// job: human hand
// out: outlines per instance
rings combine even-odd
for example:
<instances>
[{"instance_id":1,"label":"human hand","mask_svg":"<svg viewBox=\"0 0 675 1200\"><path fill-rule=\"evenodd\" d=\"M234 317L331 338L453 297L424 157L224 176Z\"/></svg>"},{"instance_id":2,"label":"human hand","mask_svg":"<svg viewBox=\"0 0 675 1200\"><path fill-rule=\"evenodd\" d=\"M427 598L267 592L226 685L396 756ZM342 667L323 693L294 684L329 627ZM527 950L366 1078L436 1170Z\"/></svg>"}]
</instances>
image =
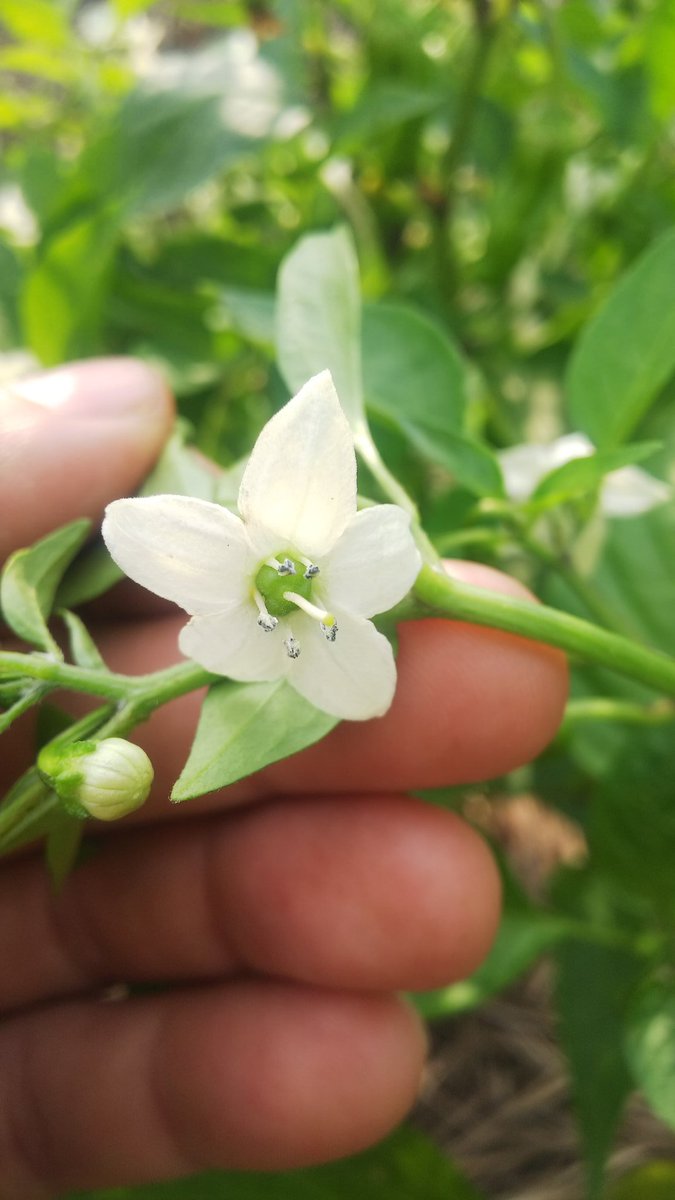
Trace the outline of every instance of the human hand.
<instances>
[{"instance_id":1,"label":"human hand","mask_svg":"<svg viewBox=\"0 0 675 1200\"><path fill-rule=\"evenodd\" d=\"M37 855L5 862L0 873L0 1151L2 1200L40 1200L72 1187L102 1187L178 1176L210 1167L285 1168L354 1152L388 1132L415 1099L425 1044L416 1016L395 992L436 987L472 972L489 949L498 918L499 884L493 861L480 838L455 815L404 796L404 790L489 778L528 760L554 734L567 691L564 661L556 651L495 631L435 619L405 624L400 631L398 692L390 713L373 723L343 723L321 743L228 789L175 809L166 798L188 752L200 697L188 695L162 708L137 734L156 767L156 785L149 805L97 843L97 853L76 870L61 894L55 898ZM107 501L133 492L155 460L170 427L173 407L161 380L151 369L125 359L68 367L22 383L0 412L2 439L0 558L73 517L99 517ZM93 634L112 668L133 673L156 670L177 659L176 636L185 618L126 582L110 598ZM18 735L4 735L2 782L5 786L32 756L30 721ZM463 579L520 595L521 585L478 565L454 564ZM165 989L114 1003L102 1002L107 984L163 984Z\"/></svg>"}]
</instances>

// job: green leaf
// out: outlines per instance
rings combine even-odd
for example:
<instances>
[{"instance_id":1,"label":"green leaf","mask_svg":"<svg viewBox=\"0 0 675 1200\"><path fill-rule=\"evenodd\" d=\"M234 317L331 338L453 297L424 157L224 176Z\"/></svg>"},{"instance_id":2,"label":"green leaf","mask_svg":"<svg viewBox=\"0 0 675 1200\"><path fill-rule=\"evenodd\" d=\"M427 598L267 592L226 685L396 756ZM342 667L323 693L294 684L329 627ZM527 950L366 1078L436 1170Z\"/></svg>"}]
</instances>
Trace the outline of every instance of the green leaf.
<instances>
[{"instance_id":1,"label":"green leaf","mask_svg":"<svg viewBox=\"0 0 675 1200\"><path fill-rule=\"evenodd\" d=\"M422 994L415 998L416 1006L426 1018L435 1019L474 1009L515 981L536 962L539 957L570 934L570 924L567 919L534 911L528 912L505 913L497 938L486 960L470 978L441 989Z\"/></svg>"},{"instance_id":2,"label":"green leaf","mask_svg":"<svg viewBox=\"0 0 675 1200\"><path fill-rule=\"evenodd\" d=\"M336 719L316 709L291 688L285 680L268 683L236 683L225 681L214 684L208 691L202 707L195 739L186 764L172 791L172 801L181 802L226 786L273 762L286 757L314 743L327 734L337 723Z\"/></svg>"},{"instance_id":3,"label":"green leaf","mask_svg":"<svg viewBox=\"0 0 675 1200\"><path fill-rule=\"evenodd\" d=\"M59 806L53 813L45 848L46 861L53 887L57 892L61 889L75 865L86 824L81 820L71 816Z\"/></svg>"},{"instance_id":4,"label":"green leaf","mask_svg":"<svg viewBox=\"0 0 675 1200\"><path fill-rule=\"evenodd\" d=\"M3 0L0 12L0 21L13 36L19 39L46 45L61 50L67 41L69 34L65 13L51 0Z\"/></svg>"},{"instance_id":5,"label":"green leaf","mask_svg":"<svg viewBox=\"0 0 675 1200\"><path fill-rule=\"evenodd\" d=\"M69 636L71 655L74 662L78 666L106 671L108 669L96 645L80 617L76 614L66 609L61 609L58 614L66 624Z\"/></svg>"},{"instance_id":6,"label":"green leaf","mask_svg":"<svg viewBox=\"0 0 675 1200\"><path fill-rule=\"evenodd\" d=\"M531 497L530 503L548 506L558 504L588 493L601 485L602 481L607 474L628 465L632 465L649 457L659 448L659 443L655 442L636 443L614 450L600 451L591 455L574 459L551 471L540 481Z\"/></svg>"},{"instance_id":7,"label":"green leaf","mask_svg":"<svg viewBox=\"0 0 675 1200\"><path fill-rule=\"evenodd\" d=\"M403 1127L381 1144L355 1157L322 1166L279 1173L235 1172L214 1172L189 1179L133 1188L90 1193L91 1200L483 1200L482 1196L456 1167L446 1159L427 1137L417 1131ZM79 1193L61 1200L89 1200L86 1195Z\"/></svg>"},{"instance_id":8,"label":"green leaf","mask_svg":"<svg viewBox=\"0 0 675 1200\"><path fill-rule=\"evenodd\" d=\"M675 369L675 230L670 230L658 239L637 261L620 281L603 306L586 327L575 347L567 375L567 397L573 426L586 432L598 447L604 448L622 442L630 435Z\"/></svg>"},{"instance_id":9,"label":"green leaf","mask_svg":"<svg viewBox=\"0 0 675 1200\"><path fill-rule=\"evenodd\" d=\"M281 372L291 392L295 393L312 376L325 369L330 369L342 405L354 429L362 425L364 409L361 370L361 304L358 260L351 235L343 226L330 232L307 235L301 239L283 261L278 276L276 319L277 358Z\"/></svg>"},{"instance_id":10,"label":"green leaf","mask_svg":"<svg viewBox=\"0 0 675 1200\"><path fill-rule=\"evenodd\" d=\"M221 96L192 94L189 90L146 91L139 88L124 98L120 106L82 156L72 183L73 193L96 194L102 201L114 204L120 216L158 215L178 207L194 188L212 178L249 151L252 142L226 128L221 111Z\"/></svg>"},{"instance_id":11,"label":"green leaf","mask_svg":"<svg viewBox=\"0 0 675 1200\"><path fill-rule=\"evenodd\" d=\"M55 600L56 607L71 609L98 597L106 592L123 578L124 574L110 556L103 542L99 541L89 547L79 556L65 575L58 589Z\"/></svg>"},{"instance_id":12,"label":"green leaf","mask_svg":"<svg viewBox=\"0 0 675 1200\"><path fill-rule=\"evenodd\" d=\"M624 949L600 942L567 940L554 950L557 966L556 998L561 1041L572 1077L572 1091L587 1170L587 1195L593 1200L602 1195L604 1167L627 1096L632 1087L631 1075L621 1049L629 1001L644 969L643 961ZM598 870L590 867L583 869L567 869L558 875L554 890L558 909L606 934L623 937L630 928L625 898L606 882Z\"/></svg>"},{"instance_id":13,"label":"green leaf","mask_svg":"<svg viewBox=\"0 0 675 1200\"><path fill-rule=\"evenodd\" d=\"M610 772L597 787L590 812L588 833L594 860L615 880L639 896L649 900L659 921L671 921L675 915L675 805L673 801L673 780L675 776L675 744L671 728L658 729L637 728L624 735L622 748L617 755Z\"/></svg>"},{"instance_id":14,"label":"green leaf","mask_svg":"<svg viewBox=\"0 0 675 1200\"><path fill-rule=\"evenodd\" d=\"M43 684L39 683L29 684L25 681L22 692L9 706L4 712L0 712L0 734L10 727L13 722L41 700L50 689Z\"/></svg>"},{"instance_id":15,"label":"green leaf","mask_svg":"<svg viewBox=\"0 0 675 1200\"><path fill-rule=\"evenodd\" d=\"M86 538L91 524L88 520L82 519L73 522L51 533L29 548L17 551L7 560L0 583L0 605L7 623L19 637L47 652L63 658L60 649L49 633L47 623L58 584L66 569Z\"/></svg>"},{"instance_id":16,"label":"green leaf","mask_svg":"<svg viewBox=\"0 0 675 1200\"><path fill-rule=\"evenodd\" d=\"M45 785L36 768L32 767L18 779L0 803L0 855L6 854L34 841L48 833L53 821L55 810L61 806L54 792Z\"/></svg>"},{"instance_id":17,"label":"green leaf","mask_svg":"<svg viewBox=\"0 0 675 1200\"><path fill-rule=\"evenodd\" d=\"M115 223L107 212L97 212L73 220L49 237L40 249L36 262L26 275L20 301L24 333L27 344L45 365L57 364L70 357L83 357L100 349L103 308L112 264L116 238Z\"/></svg>"},{"instance_id":18,"label":"green leaf","mask_svg":"<svg viewBox=\"0 0 675 1200\"><path fill-rule=\"evenodd\" d=\"M627 1058L636 1084L641 1089L657 1116L672 1128L675 1128L675 981L671 978L661 980L652 979L638 991L628 1012L625 1042Z\"/></svg>"},{"instance_id":19,"label":"green leaf","mask_svg":"<svg viewBox=\"0 0 675 1200\"><path fill-rule=\"evenodd\" d=\"M385 412L395 420L416 428L433 440L450 432L459 433L463 431L468 389L466 366L456 346L436 323L416 310L402 305L379 304L366 306L363 315L363 335L362 344L364 387L367 407L372 405L378 413Z\"/></svg>"}]
</instances>

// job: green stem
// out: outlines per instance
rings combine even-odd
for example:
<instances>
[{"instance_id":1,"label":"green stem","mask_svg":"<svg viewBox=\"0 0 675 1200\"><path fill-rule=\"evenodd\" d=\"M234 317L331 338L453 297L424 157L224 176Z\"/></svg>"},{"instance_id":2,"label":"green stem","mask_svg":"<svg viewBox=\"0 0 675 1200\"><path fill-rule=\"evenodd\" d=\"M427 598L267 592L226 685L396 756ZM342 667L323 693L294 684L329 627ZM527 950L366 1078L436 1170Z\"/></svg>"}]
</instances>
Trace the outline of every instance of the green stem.
<instances>
[{"instance_id":1,"label":"green stem","mask_svg":"<svg viewBox=\"0 0 675 1200\"><path fill-rule=\"evenodd\" d=\"M476 587L456 580L436 568L424 565L414 587L414 595L428 609L457 619L500 629L555 646L573 655L618 672L669 695L675 695L675 661L667 656L640 646L619 635L605 631L588 622L558 610Z\"/></svg>"},{"instance_id":2,"label":"green stem","mask_svg":"<svg viewBox=\"0 0 675 1200\"><path fill-rule=\"evenodd\" d=\"M43 681L52 685L116 700L136 699L141 705L152 709L172 698L206 685L213 680L213 676L193 662L185 662L151 674L136 676L110 673L95 669L79 667L37 654L22 654L18 652L0 652L0 678L4 675L21 675Z\"/></svg>"},{"instance_id":3,"label":"green stem","mask_svg":"<svg viewBox=\"0 0 675 1200\"><path fill-rule=\"evenodd\" d=\"M666 700L660 700L651 705L641 705L633 702L617 700L607 697L590 697L585 699L573 700L568 703L560 733L563 734L576 725L588 721L606 721L634 725L653 726L657 727L675 722L675 705Z\"/></svg>"},{"instance_id":4,"label":"green stem","mask_svg":"<svg viewBox=\"0 0 675 1200\"><path fill-rule=\"evenodd\" d=\"M354 434L355 448L386 496L410 515L412 532L416 542L425 561L433 563L439 563L439 555L421 525L419 512L413 500L385 464L371 435L368 425L364 423Z\"/></svg>"}]
</instances>

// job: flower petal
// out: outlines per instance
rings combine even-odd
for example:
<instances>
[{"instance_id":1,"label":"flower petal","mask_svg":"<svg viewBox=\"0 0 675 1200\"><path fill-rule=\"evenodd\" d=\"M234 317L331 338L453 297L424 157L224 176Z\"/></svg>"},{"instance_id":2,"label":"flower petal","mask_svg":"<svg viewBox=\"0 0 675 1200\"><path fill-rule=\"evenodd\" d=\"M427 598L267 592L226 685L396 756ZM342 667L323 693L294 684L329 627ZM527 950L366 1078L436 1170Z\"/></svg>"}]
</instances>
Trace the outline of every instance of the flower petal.
<instances>
[{"instance_id":1,"label":"flower petal","mask_svg":"<svg viewBox=\"0 0 675 1200\"><path fill-rule=\"evenodd\" d=\"M300 657L289 661L288 680L296 690L318 708L341 719L364 720L383 715L391 705L396 685L396 670L390 642L366 619L337 612L338 633L335 642L329 642L313 619L302 614L295 615L288 620L300 645Z\"/></svg>"},{"instance_id":2,"label":"flower petal","mask_svg":"<svg viewBox=\"0 0 675 1200\"><path fill-rule=\"evenodd\" d=\"M673 496L673 489L666 483L638 467L630 465L609 473L603 481L600 497L600 506L603 513L610 517L624 518L642 514L667 501Z\"/></svg>"},{"instance_id":3,"label":"flower petal","mask_svg":"<svg viewBox=\"0 0 675 1200\"><path fill-rule=\"evenodd\" d=\"M583 433L571 433L548 443L526 443L513 446L499 452L497 456L502 473L507 496L514 501L525 501L532 495L540 481L553 470L576 458L587 457L594 452L594 445Z\"/></svg>"},{"instance_id":4,"label":"flower petal","mask_svg":"<svg viewBox=\"0 0 675 1200\"><path fill-rule=\"evenodd\" d=\"M288 660L283 644L284 633L281 626L271 632L266 632L257 625L257 611L251 602L246 601L222 613L194 617L179 633L179 647L183 654L215 674L226 675L238 681L251 682L274 680L286 673Z\"/></svg>"},{"instance_id":5,"label":"flower petal","mask_svg":"<svg viewBox=\"0 0 675 1200\"><path fill-rule=\"evenodd\" d=\"M113 559L131 579L159 595L174 602L193 615L219 611L245 597L251 565L251 552L242 521L225 508L207 501L190 497L160 495L151 497L118 500L108 505L102 531L105 542Z\"/></svg>"},{"instance_id":6,"label":"flower petal","mask_svg":"<svg viewBox=\"0 0 675 1200\"><path fill-rule=\"evenodd\" d=\"M320 579L327 598L326 607L330 609L335 606L367 618L392 608L407 592L416 578L421 566L421 557L410 532L410 518L399 506L383 505L361 510L351 521L322 566Z\"/></svg>"},{"instance_id":7,"label":"flower petal","mask_svg":"<svg viewBox=\"0 0 675 1200\"><path fill-rule=\"evenodd\" d=\"M320 556L331 548L356 510L356 464L352 436L329 373L325 371L314 377L266 424L256 442L243 477L238 502L241 515L250 528L250 536L257 545L256 526L276 534L279 550L291 548L310 556Z\"/></svg>"}]
</instances>

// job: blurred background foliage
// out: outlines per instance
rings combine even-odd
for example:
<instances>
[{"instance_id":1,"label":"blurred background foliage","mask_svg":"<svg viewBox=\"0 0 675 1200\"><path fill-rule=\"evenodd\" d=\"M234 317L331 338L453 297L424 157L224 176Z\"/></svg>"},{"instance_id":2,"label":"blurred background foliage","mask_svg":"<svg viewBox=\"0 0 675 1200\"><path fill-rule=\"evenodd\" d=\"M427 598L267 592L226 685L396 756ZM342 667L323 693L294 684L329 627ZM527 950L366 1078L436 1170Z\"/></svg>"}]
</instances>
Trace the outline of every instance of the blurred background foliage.
<instances>
[{"instance_id":1,"label":"blurred background foliage","mask_svg":"<svg viewBox=\"0 0 675 1200\"><path fill-rule=\"evenodd\" d=\"M287 394L274 360L274 293L278 266L304 233L346 224L357 246L364 297L365 374L374 431L384 459L418 500L425 524L440 548L516 571L547 601L626 630L660 650L675 653L675 516L672 503L625 521L602 521L588 496L562 496L536 549L528 527L500 508L499 485L472 486L472 470L454 469L445 409L415 413L430 390L461 374L463 431L487 458L515 443L549 441L571 428L584 428L598 442L657 441L648 469L672 481L675 446L675 249L675 0L268 0L93 0L1 0L0 22L0 371L6 382L35 362L48 365L100 353L135 353L166 371L199 447L228 467L247 452L262 423ZM538 762L473 798L473 814L493 833L485 807L531 791L573 831L575 852L544 887L533 887L504 855L506 919L493 954L474 979L419 1001L433 1017L459 1013L493 996L548 950L555 955L561 1038L568 1057L587 1166L588 1196L603 1195L603 1168L626 1096L639 1085L662 1120L675 1127L675 854L673 710L636 686L588 669L575 671L570 712L558 740ZM375 1196L384 1162L388 1197L432 1196L430 1146L412 1133L353 1166L310 1175L311 1194ZM631 364L646 382L627 427L615 438L593 398L593 374L618 386ZM474 1189L434 1158L440 1196L472 1197ZM291 1195L272 1179L228 1184L227 1195ZM613 1196L665 1196L661 1168ZM409 357L407 378L391 363L392 332ZM430 800L460 806L465 794L444 791ZM598 321L607 300L614 305L610 331Z\"/></svg>"}]
</instances>

